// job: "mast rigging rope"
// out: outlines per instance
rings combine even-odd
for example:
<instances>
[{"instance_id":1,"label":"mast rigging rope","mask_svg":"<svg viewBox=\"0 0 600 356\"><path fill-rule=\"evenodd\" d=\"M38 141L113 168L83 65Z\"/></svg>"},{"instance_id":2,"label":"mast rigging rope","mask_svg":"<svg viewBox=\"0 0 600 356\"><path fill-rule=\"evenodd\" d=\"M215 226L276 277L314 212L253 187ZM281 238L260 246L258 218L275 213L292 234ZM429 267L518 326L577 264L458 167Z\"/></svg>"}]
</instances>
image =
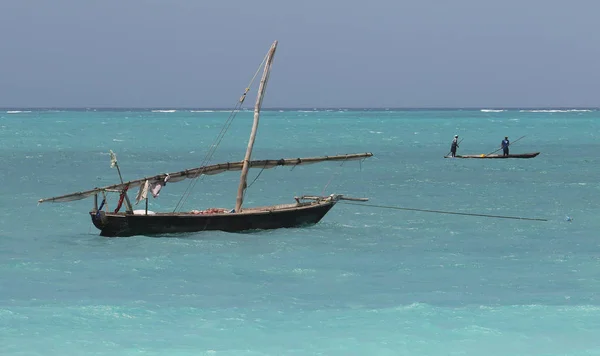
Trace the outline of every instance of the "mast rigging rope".
<instances>
[{"instance_id":1,"label":"mast rigging rope","mask_svg":"<svg viewBox=\"0 0 600 356\"><path fill-rule=\"evenodd\" d=\"M249 90L261 69L266 61L268 55L267 53L249 83L244 92L230 113L222 128L214 142L210 147L210 148L202 162L201 166L207 166L216 150L220 144L238 112L239 112ZM203 171L198 171L191 179L189 184L173 211L174 212L181 208L191 193L197 182L197 178L202 176Z\"/></svg>"}]
</instances>

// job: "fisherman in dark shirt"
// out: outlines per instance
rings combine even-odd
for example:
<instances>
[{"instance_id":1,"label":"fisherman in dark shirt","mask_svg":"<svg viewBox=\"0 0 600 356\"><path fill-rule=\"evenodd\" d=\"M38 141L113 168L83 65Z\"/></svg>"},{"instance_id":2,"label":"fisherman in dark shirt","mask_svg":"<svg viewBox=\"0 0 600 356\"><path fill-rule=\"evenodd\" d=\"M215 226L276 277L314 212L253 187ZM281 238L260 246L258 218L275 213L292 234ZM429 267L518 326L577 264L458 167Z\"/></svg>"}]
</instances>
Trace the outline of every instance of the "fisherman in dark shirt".
<instances>
[{"instance_id":1,"label":"fisherman in dark shirt","mask_svg":"<svg viewBox=\"0 0 600 356\"><path fill-rule=\"evenodd\" d=\"M503 156L508 156L509 154L509 147L510 143L508 137L504 137L506 138L501 142L501 146L503 150Z\"/></svg>"},{"instance_id":2,"label":"fisherman in dark shirt","mask_svg":"<svg viewBox=\"0 0 600 356\"><path fill-rule=\"evenodd\" d=\"M458 143L458 135L455 135L451 145L451 156L454 157L456 156L456 151L459 146Z\"/></svg>"}]
</instances>

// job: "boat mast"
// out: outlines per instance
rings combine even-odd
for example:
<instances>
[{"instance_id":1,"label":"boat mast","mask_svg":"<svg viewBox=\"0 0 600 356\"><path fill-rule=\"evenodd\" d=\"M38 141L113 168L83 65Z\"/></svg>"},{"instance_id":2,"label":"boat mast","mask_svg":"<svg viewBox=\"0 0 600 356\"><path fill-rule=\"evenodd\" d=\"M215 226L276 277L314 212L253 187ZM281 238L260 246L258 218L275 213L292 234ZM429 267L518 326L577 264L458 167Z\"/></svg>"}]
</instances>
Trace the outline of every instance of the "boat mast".
<instances>
[{"instance_id":1,"label":"boat mast","mask_svg":"<svg viewBox=\"0 0 600 356\"><path fill-rule=\"evenodd\" d=\"M243 164L237 195L235 210L236 213L241 212L241 208L243 201L244 194L247 184L247 175L249 168L249 162L250 160L259 122L260 112L264 94L269 77L271 67L278 42L276 40L270 48L264 68L263 75L261 79L256 102L254 112L254 120Z\"/></svg>"}]
</instances>

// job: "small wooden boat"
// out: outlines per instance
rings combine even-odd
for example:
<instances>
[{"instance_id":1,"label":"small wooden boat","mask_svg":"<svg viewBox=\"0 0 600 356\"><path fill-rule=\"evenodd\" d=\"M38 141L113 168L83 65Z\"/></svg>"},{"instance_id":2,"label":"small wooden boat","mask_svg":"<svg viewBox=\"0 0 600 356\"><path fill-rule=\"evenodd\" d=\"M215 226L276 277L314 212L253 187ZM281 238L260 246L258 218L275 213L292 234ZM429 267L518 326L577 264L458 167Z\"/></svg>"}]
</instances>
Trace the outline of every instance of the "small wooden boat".
<instances>
[{"instance_id":1,"label":"small wooden boat","mask_svg":"<svg viewBox=\"0 0 600 356\"><path fill-rule=\"evenodd\" d=\"M483 154L477 155L457 155L453 158L465 158L484 159L492 159L496 158L498 159L517 158L521 158L525 159L529 158L533 158L539 155L541 153L539 152L533 152L533 153L511 154L505 156L501 154L493 154L487 155ZM443 157L445 158L452 158L454 157L448 155Z\"/></svg>"},{"instance_id":2,"label":"small wooden boat","mask_svg":"<svg viewBox=\"0 0 600 356\"><path fill-rule=\"evenodd\" d=\"M250 160L256 135L263 98L277 44L275 40L264 62L264 69L258 92L254 113L254 120L245 156L243 161L200 166L196 168L123 182L115 154L111 150L111 167L116 167L121 183L39 200L39 203L48 202L68 202L94 196L94 207L89 213L95 227L100 230L100 235L110 237L144 235L149 236L217 230L229 232L237 232L260 229L272 229L296 227L318 223L339 200L365 201L369 199L346 197L340 194L333 194L326 196L307 196L295 197L295 202L290 204L279 204L260 207L242 208L247 185L247 175L250 168L268 169L280 166L294 166L330 161L339 161L362 160L372 156L371 152L330 156L268 160ZM193 187L191 183L173 212L156 212L148 211L148 198L149 192L156 198L163 186L188 179L196 180L202 176L222 173L229 171L241 171L240 182L238 186L235 208L212 208L203 210L181 211L181 207ZM146 204L145 210L134 210L127 193L128 189L140 187L136 200L136 204L143 200ZM108 210L106 203L106 195L109 192L121 193L115 211ZM238 112L250 87L248 87L240 99L234 113ZM126 212L119 212L124 201L126 208ZM223 134L232 122L225 124ZM98 207L99 194L103 199Z\"/></svg>"}]
</instances>

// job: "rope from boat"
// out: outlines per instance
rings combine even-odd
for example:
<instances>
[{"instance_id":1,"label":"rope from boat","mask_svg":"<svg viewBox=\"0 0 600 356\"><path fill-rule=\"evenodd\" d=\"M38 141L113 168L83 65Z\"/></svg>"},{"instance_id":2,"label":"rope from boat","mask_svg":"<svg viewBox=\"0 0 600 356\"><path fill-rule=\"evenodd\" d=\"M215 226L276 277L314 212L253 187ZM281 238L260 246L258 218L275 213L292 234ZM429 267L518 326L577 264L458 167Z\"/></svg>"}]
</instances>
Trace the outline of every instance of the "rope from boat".
<instances>
[{"instance_id":1,"label":"rope from boat","mask_svg":"<svg viewBox=\"0 0 600 356\"><path fill-rule=\"evenodd\" d=\"M249 185L247 185L244 191L244 196L247 189L251 187L254 183L260 176L264 170L265 170L268 163L266 160L264 167L263 165L263 167L254 179Z\"/></svg>"},{"instance_id":2,"label":"rope from boat","mask_svg":"<svg viewBox=\"0 0 600 356\"><path fill-rule=\"evenodd\" d=\"M103 189L102 193L103 197L103 201L106 201L107 197L106 193ZM108 206L108 204L105 204L105 208L106 210L104 211L109 211Z\"/></svg>"},{"instance_id":3,"label":"rope from boat","mask_svg":"<svg viewBox=\"0 0 600 356\"><path fill-rule=\"evenodd\" d=\"M321 196L324 196L326 190L332 181L335 176L340 174L341 172L341 168L344 164L346 162L347 158L345 158L342 162L337 170L335 171L334 172L331 177L327 184L325 185L322 191Z\"/></svg>"},{"instance_id":4,"label":"rope from boat","mask_svg":"<svg viewBox=\"0 0 600 356\"><path fill-rule=\"evenodd\" d=\"M247 94L265 62L267 58L268 53L263 59L242 95L230 113L213 144L210 146L209 150L203 160L201 166L205 166L209 163L232 123L240 109L245 99ZM174 209L173 213L180 209L188 198L196 184L198 176L202 177L203 170L196 173L191 179L191 180Z\"/></svg>"},{"instance_id":5,"label":"rope from boat","mask_svg":"<svg viewBox=\"0 0 600 356\"><path fill-rule=\"evenodd\" d=\"M540 221L548 221L547 219L510 216L494 215L484 214L466 213L445 211L410 208L394 206L379 205L358 203L354 203L342 201L339 203L345 204L379 208L412 211L426 212L442 214L460 215L467 216L473 216L494 218L513 219L519 220Z\"/></svg>"}]
</instances>

